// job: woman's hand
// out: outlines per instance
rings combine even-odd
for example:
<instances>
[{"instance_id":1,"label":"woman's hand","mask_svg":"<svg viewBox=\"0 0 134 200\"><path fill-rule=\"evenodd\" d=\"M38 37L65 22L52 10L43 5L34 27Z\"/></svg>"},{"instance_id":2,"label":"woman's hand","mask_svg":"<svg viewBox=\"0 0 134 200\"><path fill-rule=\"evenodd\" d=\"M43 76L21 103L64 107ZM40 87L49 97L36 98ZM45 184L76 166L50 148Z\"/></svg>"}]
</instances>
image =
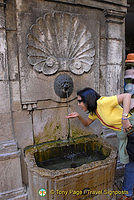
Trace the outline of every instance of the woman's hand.
<instances>
[{"instance_id":1,"label":"woman's hand","mask_svg":"<svg viewBox=\"0 0 134 200\"><path fill-rule=\"evenodd\" d=\"M122 123L124 132L130 131L132 127L131 123L130 123L129 119L125 119L127 120L122 120Z\"/></svg>"},{"instance_id":2,"label":"woman's hand","mask_svg":"<svg viewBox=\"0 0 134 200\"><path fill-rule=\"evenodd\" d=\"M73 118L79 117L79 113L75 112L71 112L73 113L67 114L69 115L65 117L68 118L66 119Z\"/></svg>"}]
</instances>

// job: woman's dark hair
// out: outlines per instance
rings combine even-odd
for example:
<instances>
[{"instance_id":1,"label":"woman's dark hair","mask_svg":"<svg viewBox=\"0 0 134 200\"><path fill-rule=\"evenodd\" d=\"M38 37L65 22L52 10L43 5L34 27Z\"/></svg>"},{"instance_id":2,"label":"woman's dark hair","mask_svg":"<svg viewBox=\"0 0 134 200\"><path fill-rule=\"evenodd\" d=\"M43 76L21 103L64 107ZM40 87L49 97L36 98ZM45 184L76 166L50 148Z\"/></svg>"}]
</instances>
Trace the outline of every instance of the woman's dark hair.
<instances>
[{"instance_id":1,"label":"woman's dark hair","mask_svg":"<svg viewBox=\"0 0 134 200\"><path fill-rule=\"evenodd\" d=\"M87 107L88 111L92 113L92 114L95 113L97 106L97 101L101 96L94 90L91 88L87 87L77 92L77 95L80 96L83 102Z\"/></svg>"}]
</instances>

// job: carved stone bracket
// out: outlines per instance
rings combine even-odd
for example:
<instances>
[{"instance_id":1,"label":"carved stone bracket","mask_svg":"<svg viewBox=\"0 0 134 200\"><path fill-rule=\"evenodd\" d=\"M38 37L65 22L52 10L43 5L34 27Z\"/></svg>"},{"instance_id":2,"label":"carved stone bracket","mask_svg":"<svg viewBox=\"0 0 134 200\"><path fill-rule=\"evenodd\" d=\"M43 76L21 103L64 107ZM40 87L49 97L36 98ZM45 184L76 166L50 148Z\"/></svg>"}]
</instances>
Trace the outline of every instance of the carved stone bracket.
<instances>
[{"instance_id":1,"label":"carved stone bracket","mask_svg":"<svg viewBox=\"0 0 134 200\"><path fill-rule=\"evenodd\" d=\"M30 28L29 33L27 36L27 51L28 61L33 67L37 72L40 72L46 75L51 75L59 71L70 71L75 74L79 75L89 71L91 67L94 62L95 51L94 44L91 34L87 27L81 23L78 17L68 13L55 12L53 13L48 13L41 17L37 19L35 23Z\"/></svg>"},{"instance_id":2,"label":"carved stone bracket","mask_svg":"<svg viewBox=\"0 0 134 200\"><path fill-rule=\"evenodd\" d=\"M31 103L28 102L23 104L22 105L22 109L25 110L31 111L37 108L37 102L29 102Z\"/></svg>"},{"instance_id":3,"label":"carved stone bracket","mask_svg":"<svg viewBox=\"0 0 134 200\"><path fill-rule=\"evenodd\" d=\"M126 15L126 13L124 12L120 12L112 10L104 10L104 14L106 18L107 23L108 22L120 24L124 23L124 19Z\"/></svg>"}]
</instances>

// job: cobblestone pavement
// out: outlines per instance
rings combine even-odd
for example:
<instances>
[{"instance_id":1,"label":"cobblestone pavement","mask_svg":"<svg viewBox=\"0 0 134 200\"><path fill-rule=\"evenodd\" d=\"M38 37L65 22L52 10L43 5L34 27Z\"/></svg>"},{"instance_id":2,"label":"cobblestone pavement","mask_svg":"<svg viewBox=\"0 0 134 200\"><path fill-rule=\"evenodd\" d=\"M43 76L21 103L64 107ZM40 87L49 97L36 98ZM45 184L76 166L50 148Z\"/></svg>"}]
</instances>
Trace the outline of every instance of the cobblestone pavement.
<instances>
[{"instance_id":1,"label":"cobblestone pavement","mask_svg":"<svg viewBox=\"0 0 134 200\"><path fill-rule=\"evenodd\" d=\"M124 176L124 168L121 168L116 170L115 179L114 190L117 191L122 191L122 188ZM115 195L113 199L110 200L119 200L121 197L121 195L116 195L116 198ZM134 200L134 194L133 196L133 200Z\"/></svg>"}]
</instances>

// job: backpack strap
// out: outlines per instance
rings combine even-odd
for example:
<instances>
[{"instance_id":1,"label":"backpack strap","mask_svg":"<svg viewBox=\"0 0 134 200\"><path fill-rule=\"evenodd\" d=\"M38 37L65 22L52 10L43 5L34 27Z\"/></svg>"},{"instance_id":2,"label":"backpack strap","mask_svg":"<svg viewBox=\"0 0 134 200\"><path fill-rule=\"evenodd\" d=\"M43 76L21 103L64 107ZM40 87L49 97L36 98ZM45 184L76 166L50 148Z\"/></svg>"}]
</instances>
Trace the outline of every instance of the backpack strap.
<instances>
[{"instance_id":1,"label":"backpack strap","mask_svg":"<svg viewBox=\"0 0 134 200\"><path fill-rule=\"evenodd\" d=\"M105 125L110 128L115 129L121 131L121 129L107 124L108 123L105 123L97 111L96 109L96 114L100 121Z\"/></svg>"}]
</instances>

